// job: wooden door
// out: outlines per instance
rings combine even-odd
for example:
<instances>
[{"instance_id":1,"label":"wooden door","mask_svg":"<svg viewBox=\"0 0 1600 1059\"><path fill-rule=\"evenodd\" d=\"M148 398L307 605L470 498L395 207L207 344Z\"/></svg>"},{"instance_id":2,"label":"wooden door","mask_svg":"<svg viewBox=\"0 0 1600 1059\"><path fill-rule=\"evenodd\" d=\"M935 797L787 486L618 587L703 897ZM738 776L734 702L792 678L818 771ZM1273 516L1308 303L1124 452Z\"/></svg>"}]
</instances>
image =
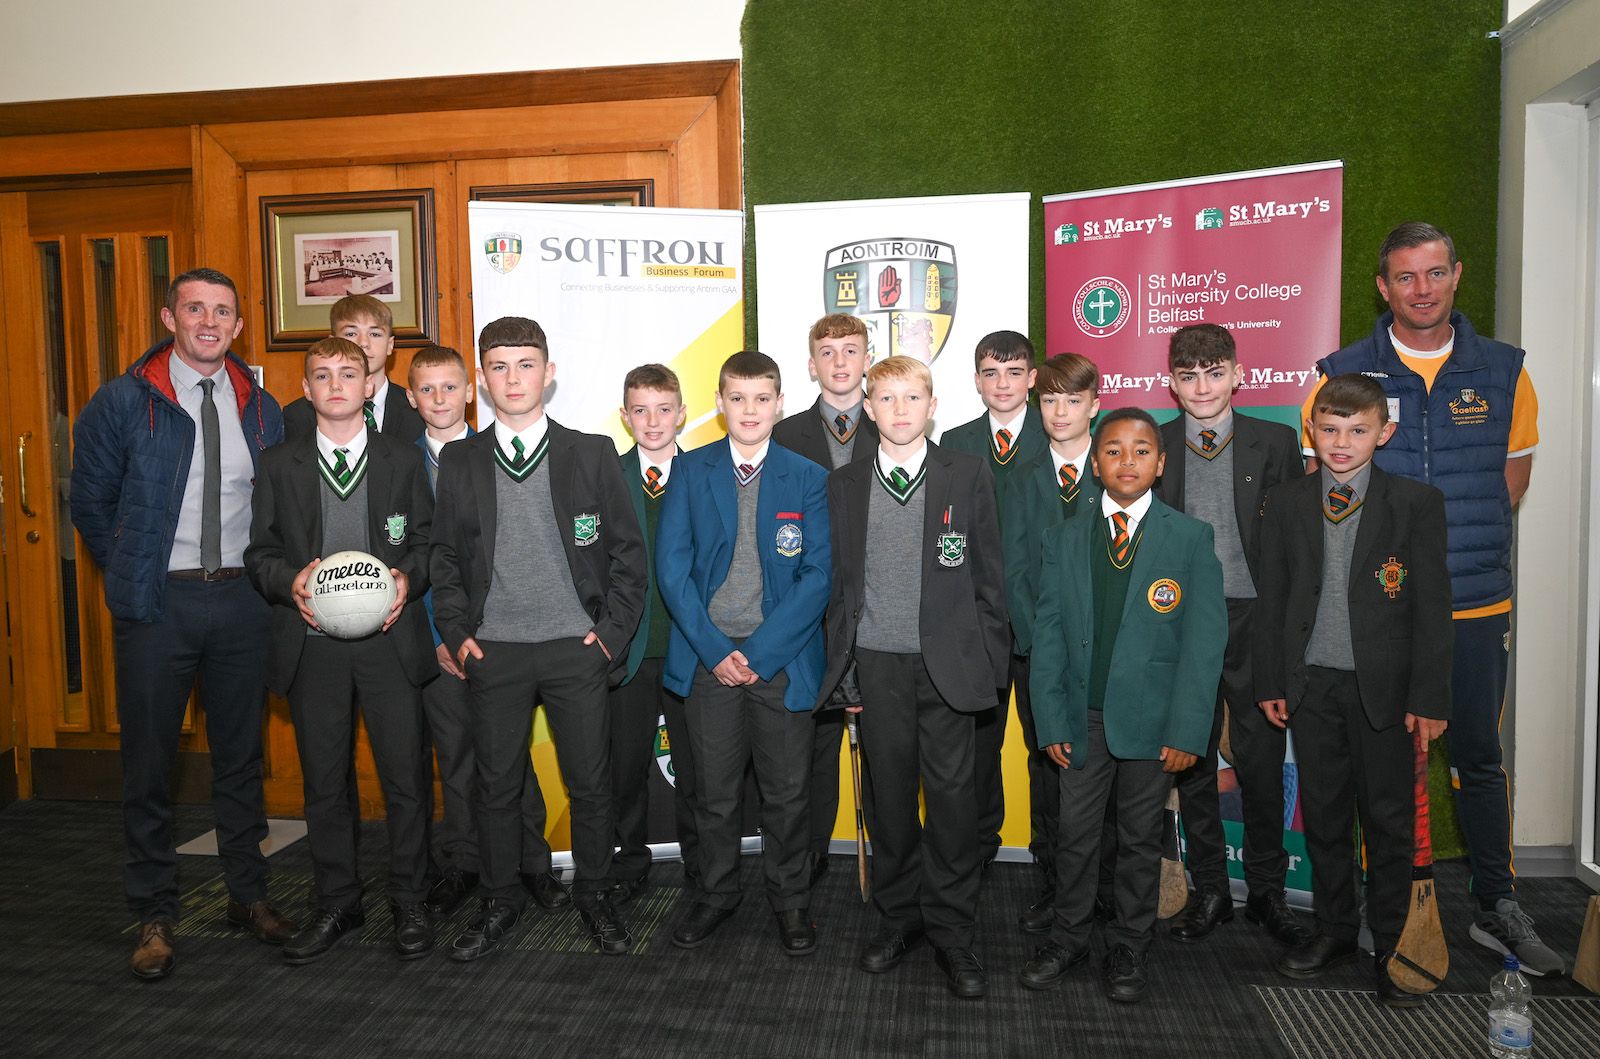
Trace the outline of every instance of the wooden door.
<instances>
[{"instance_id":1,"label":"wooden door","mask_svg":"<svg viewBox=\"0 0 1600 1059\"><path fill-rule=\"evenodd\" d=\"M5 347L11 421L4 437L6 556L12 623L17 695L27 731L25 789L42 798L120 798L119 741L110 616L103 602L102 576L72 529L70 518L71 429L79 412L102 384L124 371L145 349L168 333L159 318L170 278L188 265L193 246L191 193L187 182L139 186L26 192L0 197L0 240L5 316L0 338ZM180 749L186 752L179 788L207 790L204 736L191 704Z\"/></svg>"}]
</instances>

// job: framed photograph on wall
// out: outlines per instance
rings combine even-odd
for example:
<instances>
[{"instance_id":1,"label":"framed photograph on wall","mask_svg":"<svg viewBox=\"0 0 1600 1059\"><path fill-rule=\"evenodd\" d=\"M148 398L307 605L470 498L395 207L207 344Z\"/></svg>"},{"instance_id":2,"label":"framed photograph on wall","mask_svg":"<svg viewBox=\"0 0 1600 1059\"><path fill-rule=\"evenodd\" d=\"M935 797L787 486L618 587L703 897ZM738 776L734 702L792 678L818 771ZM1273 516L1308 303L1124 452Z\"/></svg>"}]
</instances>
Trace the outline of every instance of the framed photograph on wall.
<instances>
[{"instance_id":1,"label":"framed photograph on wall","mask_svg":"<svg viewBox=\"0 0 1600 1059\"><path fill-rule=\"evenodd\" d=\"M261 197L260 211L267 307L267 350L299 351L328 334L328 306L348 294L369 294L390 305L397 347L423 346L437 341L437 294L433 189L413 189L397 191Z\"/></svg>"}]
</instances>

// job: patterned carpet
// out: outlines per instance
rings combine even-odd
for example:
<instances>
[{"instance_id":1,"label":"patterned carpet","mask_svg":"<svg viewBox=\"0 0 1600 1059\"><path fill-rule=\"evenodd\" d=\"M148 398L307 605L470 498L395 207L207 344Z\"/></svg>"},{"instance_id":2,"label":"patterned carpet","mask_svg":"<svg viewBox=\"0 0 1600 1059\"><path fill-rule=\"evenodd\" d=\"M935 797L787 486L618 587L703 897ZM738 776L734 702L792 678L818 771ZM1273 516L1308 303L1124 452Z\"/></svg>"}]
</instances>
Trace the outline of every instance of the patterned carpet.
<instances>
[{"instance_id":1,"label":"patterned carpet","mask_svg":"<svg viewBox=\"0 0 1600 1059\"><path fill-rule=\"evenodd\" d=\"M182 858L183 911L176 974L161 983L139 983L125 969L134 926L120 896L120 810L106 803L21 802L0 811L0 936L7 942L0 972L0 1054L7 1056L336 1056L340 1059L512 1055L655 1057L702 1056L1104 1056L1197 1057L1482 1055L1484 993L1498 959L1466 940L1465 866L1440 864L1442 911L1453 944L1451 976L1420 1013L1379 1011L1365 992L1370 965L1344 968L1309 987L1289 986L1271 970L1279 946L1240 916L1203 943L1185 947L1161 935L1152 954L1152 992L1140 1006L1112 1005L1100 990L1097 965L1083 965L1053 992L1029 992L1014 977L1035 943L1014 926L1036 883L1031 867L997 863L983 884L978 953L991 974L990 996L981 1001L955 1001L924 946L890 975L863 975L854 964L876 921L855 892L853 861L837 856L814 896L820 951L804 960L783 957L759 883L758 859L744 861L748 900L714 938L692 953L674 949L664 935L678 914L678 866L658 864L649 890L626 913L641 944L626 958L607 958L588 949L573 913L531 916L513 945L474 965L455 965L443 955L401 964L389 948L390 922L381 896L385 843L381 824L363 825L368 925L315 964L297 968L221 921L222 890L212 858ZM1541 1055L1594 1055L1593 1001L1565 980L1535 983ZM1587 891L1573 880L1525 880L1522 895L1546 939L1569 956L1576 946ZM303 841L273 857L273 899L283 911L302 914L310 865ZM182 808L176 836L185 841L212 826L205 809ZM1569 1021L1582 1048L1561 1053L1558 1032ZM442 944L464 926L466 908L440 927Z\"/></svg>"}]
</instances>

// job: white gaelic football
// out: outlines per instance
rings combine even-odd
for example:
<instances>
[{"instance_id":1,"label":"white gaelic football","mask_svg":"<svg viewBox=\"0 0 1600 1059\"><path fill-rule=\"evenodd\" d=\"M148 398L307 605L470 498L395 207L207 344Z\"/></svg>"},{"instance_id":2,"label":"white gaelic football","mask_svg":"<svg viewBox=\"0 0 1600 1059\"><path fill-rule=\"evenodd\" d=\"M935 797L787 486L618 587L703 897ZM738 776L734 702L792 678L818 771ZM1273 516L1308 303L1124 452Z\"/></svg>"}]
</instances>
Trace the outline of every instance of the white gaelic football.
<instances>
[{"instance_id":1,"label":"white gaelic football","mask_svg":"<svg viewBox=\"0 0 1600 1059\"><path fill-rule=\"evenodd\" d=\"M308 586L311 593L309 607L321 631L330 636L345 639L359 639L376 633L382 626L395 599L396 584L387 566L373 555L360 551L348 550L326 557L312 572Z\"/></svg>"}]
</instances>

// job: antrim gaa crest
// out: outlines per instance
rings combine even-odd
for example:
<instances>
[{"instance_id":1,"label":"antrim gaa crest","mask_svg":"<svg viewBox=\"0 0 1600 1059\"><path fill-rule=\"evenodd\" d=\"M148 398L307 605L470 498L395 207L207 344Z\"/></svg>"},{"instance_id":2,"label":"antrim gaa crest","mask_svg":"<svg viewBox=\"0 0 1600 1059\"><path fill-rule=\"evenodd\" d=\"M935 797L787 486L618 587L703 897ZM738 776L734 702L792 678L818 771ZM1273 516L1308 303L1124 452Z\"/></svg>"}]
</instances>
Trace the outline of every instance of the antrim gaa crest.
<instances>
[{"instance_id":1,"label":"antrim gaa crest","mask_svg":"<svg viewBox=\"0 0 1600 1059\"><path fill-rule=\"evenodd\" d=\"M862 319L867 326L869 362L893 355L907 355L930 365L944 347L954 320L957 300L957 270L954 246L933 239L897 237L865 240L834 247L825 254L823 303L825 313L845 313Z\"/></svg>"},{"instance_id":2,"label":"antrim gaa crest","mask_svg":"<svg viewBox=\"0 0 1600 1059\"><path fill-rule=\"evenodd\" d=\"M490 266L498 273L508 274L517 266L522 255L522 239L517 233L499 232L488 236L484 241L484 252Z\"/></svg>"}]
</instances>

